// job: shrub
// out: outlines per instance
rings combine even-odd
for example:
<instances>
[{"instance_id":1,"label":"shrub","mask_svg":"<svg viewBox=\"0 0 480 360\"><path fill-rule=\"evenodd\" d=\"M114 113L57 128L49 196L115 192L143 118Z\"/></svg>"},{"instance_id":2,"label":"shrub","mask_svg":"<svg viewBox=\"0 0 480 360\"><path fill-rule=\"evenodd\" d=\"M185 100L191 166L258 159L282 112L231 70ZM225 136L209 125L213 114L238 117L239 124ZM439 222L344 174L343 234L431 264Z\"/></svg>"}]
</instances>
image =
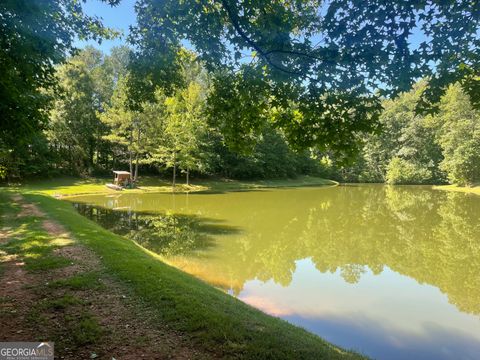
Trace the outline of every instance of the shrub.
<instances>
[{"instance_id":1,"label":"shrub","mask_svg":"<svg viewBox=\"0 0 480 360\"><path fill-rule=\"evenodd\" d=\"M471 139L460 144L452 151L446 154L445 158L440 165L441 169L447 172L449 181L462 186L474 184L480 180L480 139Z\"/></svg>"},{"instance_id":2,"label":"shrub","mask_svg":"<svg viewBox=\"0 0 480 360\"><path fill-rule=\"evenodd\" d=\"M422 167L419 164L397 157L392 158L387 167L386 180L388 184L425 184L431 182L432 178L432 174L430 170Z\"/></svg>"}]
</instances>

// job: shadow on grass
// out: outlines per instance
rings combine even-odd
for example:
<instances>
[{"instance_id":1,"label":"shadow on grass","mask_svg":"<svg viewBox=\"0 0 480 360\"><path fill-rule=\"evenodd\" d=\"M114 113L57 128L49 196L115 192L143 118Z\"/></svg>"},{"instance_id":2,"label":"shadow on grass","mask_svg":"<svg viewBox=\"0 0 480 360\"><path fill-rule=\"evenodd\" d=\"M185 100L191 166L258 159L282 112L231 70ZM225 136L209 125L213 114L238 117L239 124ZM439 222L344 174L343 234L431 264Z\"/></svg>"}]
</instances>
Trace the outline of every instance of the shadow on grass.
<instances>
[{"instance_id":1,"label":"shadow on grass","mask_svg":"<svg viewBox=\"0 0 480 360\"><path fill-rule=\"evenodd\" d=\"M18 216L20 209L18 203L11 201L10 197L5 193L0 193L0 213L2 216L1 225L6 226L11 229L8 235L8 240L0 245L0 251L2 251L7 255L13 255L25 263L25 269L32 271L37 271L54 269L64 267L70 265L71 261L63 257L54 255L53 253L54 249L70 244L69 240L50 236L42 227L41 219L36 216Z\"/></svg>"}]
</instances>

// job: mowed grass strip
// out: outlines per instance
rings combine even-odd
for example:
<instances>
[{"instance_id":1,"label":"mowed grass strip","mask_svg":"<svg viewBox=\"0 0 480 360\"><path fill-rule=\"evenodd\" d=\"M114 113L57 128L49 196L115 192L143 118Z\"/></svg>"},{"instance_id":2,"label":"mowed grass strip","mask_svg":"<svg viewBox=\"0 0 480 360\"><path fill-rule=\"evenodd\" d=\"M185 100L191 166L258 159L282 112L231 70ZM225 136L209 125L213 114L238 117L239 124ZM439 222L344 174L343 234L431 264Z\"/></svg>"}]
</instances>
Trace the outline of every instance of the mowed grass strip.
<instances>
[{"instance_id":1,"label":"mowed grass strip","mask_svg":"<svg viewBox=\"0 0 480 360\"><path fill-rule=\"evenodd\" d=\"M188 186L179 182L174 190L177 192L220 192L258 190L272 188L314 186L333 186L339 184L334 181L312 176L300 176L294 179L258 180L260 181L244 181L221 179L212 180L202 179L196 180ZM22 185L11 188L24 192L27 191L62 197L91 194L118 194L118 191L107 188L105 184L113 181L109 178L90 178L82 179L71 177L63 177L54 179L32 180ZM152 176L141 177L138 183L138 188L134 189L126 189L121 193L144 193L161 192L168 193L172 192L171 181Z\"/></svg>"},{"instance_id":2,"label":"mowed grass strip","mask_svg":"<svg viewBox=\"0 0 480 360\"><path fill-rule=\"evenodd\" d=\"M474 185L469 187L465 186L451 185L442 185L434 186L433 188L437 190L453 191L457 192L461 192L469 194L473 194L480 195L480 184L476 184Z\"/></svg>"},{"instance_id":3,"label":"mowed grass strip","mask_svg":"<svg viewBox=\"0 0 480 360\"><path fill-rule=\"evenodd\" d=\"M6 226L10 229L7 241L0 243L0 250L6 255L15 255L25 263L25 269L29 271L39 271L56 269L70 265L71 261L63 257L55 255L53 251L69 242L66 240L52 237L43 229L41 220L36 216L30 215L19 217L20 207L18 203L13 202L9 194L0 192L0 213L1 215L0 226Z\"/></svg>"},{"instance_id":4,"label":"mowed grass strip","mask_svg":"<svg viewBox=\"0 0 480 360\"><path fill-rule=\"evenodd\" d=\"M36 333L48 334L48 338L54 340L60 349L77 349L85 345L98 343L102 337L104 330L98 322L94 315L90 313L88 305L69 291L74 290L89 290L101 287L98 277L98 272L87 272L51 282L42 283L28 282L22 283L22 288L29 289L24 292L37 298L36 302L30 303L25 316L27 328L35 328ZM15 201L12 195L6 191L0 191L0 228L8 234L0 244L0 271L5 264L13 259L20 267L33 275L44 277L53 275L49 271L72 265L72 260L54 254L54 250L73 243L70 239L54 236L48 233L42 225L44 217L38 214L34 215L26 213L22 215L22 201ZM17 316L18 308L9 306L0 312L0 316ZM12 303L12 298L0 298L0 303ZM23 298L18 298L12 305L17 305ZM5 274L0 273L1 281L10 280L3 278ZM61 293L51 291L61 289ZM25 328L18 328L22 333Z\"/></svg>"}]
</instances>

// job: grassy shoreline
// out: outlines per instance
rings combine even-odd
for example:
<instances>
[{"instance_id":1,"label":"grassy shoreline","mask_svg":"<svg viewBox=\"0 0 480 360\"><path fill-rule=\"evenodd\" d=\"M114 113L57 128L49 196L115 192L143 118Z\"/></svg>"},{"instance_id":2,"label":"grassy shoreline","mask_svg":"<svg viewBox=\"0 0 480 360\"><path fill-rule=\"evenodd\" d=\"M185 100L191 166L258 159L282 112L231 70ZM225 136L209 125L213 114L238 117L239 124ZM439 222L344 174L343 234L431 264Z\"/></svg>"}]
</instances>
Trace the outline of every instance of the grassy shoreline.
<instances>
[{"instance_id":1,"label":"grassy shoreline","mask_svg":"<svg viewBox=\"0 0 480 360\"><path fill-rule=\"evenodd\" d=\"M21 185L13 186L11 188L24 192L31 192L44 194L56 197L61 197L91 194L130 193L141 193L172 192L171 183L163 179L152 177L145 177L140 179L138 188L129 190L117 191L108 188L104 185L112 180L105 178L90 178L84 179L72 178L68 178L50 179L31 181ZM181 183L177 184L174 192L221 192L249 190L258 190L270 188L314 186L334 186L339 184L334 181L316 177L306 176L302 176L295 179L262 180L258 181L243 181L222 179L212 180L199 180L188 186Z\"/></svg>"},{"instance_id":2,"label":"grassy shoreline","mask_svg":"<svg viewBox=\"0 0 480 360\"><path fill-rule=\"evenodd\" d=\"M465 187L454 185L436 185L432 188L436 190L451 191L460 192L472 194L480 195L480 185L476 185L471 187Z\"/></svg>"},{"instance_id":3,"label":"grassy shoreline","mask_svg":"<svg viewBox=\"0 0 480 360\"><path fill-rule=\"evenodd\" d=\"M37 204L50 216L62 224L81 242L98 254L111 274L127 285L132 290L133 294L155 310L157 316L176 330L186 334L200 347L211 350L218 356L272 359L287 358L295 359L302 358L333 359L360 358L360 356L340 349L328 343L315 335L279 319L271 317L214 288L191 276L162 262L134 243L110 232L78 214L68 203L41 195L27 194L24 198Z\"/></svg>"},{"instance_id":4,"label":"grassy shoreline","mask_svg":"<svg viewBox=\"0 0 480 360\"><path fill-rule=\"evenodd\" d=\"M217 357L260 359L359 359L364 357L356 353L341 349L315 335L282 320L268 315L213 287L161 261L153 254L131 241L112 233L78 214L69 203L51 197L59 189L52 186L42 189L37 183L35 187L30 186L8 190L19 191L26 200L37 205L50 217L62 225L72 234L74 238L95 252L101 259L108 272L130 289L133 297L153 311L156 320L160 321L191 339L196 346L213 354ZM205 191L231 191L247 189L260 189L268 187L331 185L335 183L315 178L303 179L295 181L272 181L259 184L233 182L217 185L211 182ZM75 194L74 185L70 185L61 189L70 195ZM98 188L104 184L92 184ZM82 189L93 185L87 183Z\"/></svg>"}]
</instances>

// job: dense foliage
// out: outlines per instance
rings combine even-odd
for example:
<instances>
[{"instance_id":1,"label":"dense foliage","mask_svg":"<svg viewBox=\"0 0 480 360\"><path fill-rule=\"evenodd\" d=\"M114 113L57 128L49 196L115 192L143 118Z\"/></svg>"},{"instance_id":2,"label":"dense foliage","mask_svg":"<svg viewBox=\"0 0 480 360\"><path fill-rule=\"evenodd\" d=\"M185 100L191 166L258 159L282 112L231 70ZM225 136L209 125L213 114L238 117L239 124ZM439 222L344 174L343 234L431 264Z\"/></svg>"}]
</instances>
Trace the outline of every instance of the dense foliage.
<instances>
[{"instance_id":1,"label":"dense foliage","mask_svg":"<svg viewBox=\"0 0 480 360\"><path fill-rule=\"evenodd\" d=\"M53 99L52 108L48 113L49 121L44 130L36 133L35 140L29 143L28 153L22 155L22 162L7 163L10 177L21 176L64 174L80 175L109 174L112 169L129 169L136 180L140 168L148 173L183 174L188 178L191 172L197 175L213 175L248 179L293 177L303 174L318 174L320 167L308 152L295 152L288 146L281 133L271 128L264 128L261 133L252 138L252 144L248 151L240 152L227 148L219 121L208 122L206 117L207 107L207 95L210 90L210 79L205 70L192 60L192 54L186 54L185 61L181 65L189 84L169 94L159 89L152 100L143 103L141 111L129 107L128 82L130 75L127 69L129 60L129 49L125 47L114 48L110 55L106 56L92 47L87 47L57 68L58 91L52 94Z\"/></svg>"},{"instance_id":2,"label":"dense foliage","mask_svg":"<svg viewBox=\"0 0 480 360\"><path fill-rule=\"evenodd\" d=\"M0 4L0 113L0 178L16 178L34 175L107 173L114 169L129 167L136 180L139 170L153 172L164 171L189 177L190 173L243 178L287 177L302 174L319 174L350 181L386 181L390 183L417 183L452 182L471 185L479 179L478 74L480 68L478 55L480 8L477 2L449 1L373 1L340 0L258 1L136 0L137 21L128 38L133 51L126 47L114 49L108 57L91 47L77 53L73 46L74 38L99 40L116 35L96 18L84 15L81 1L7 1ZM102 0L114 7L120 0Z\"/></svg>"},{"instance_id":3,"label":"dense foliage","mask_svg":"<svg viewBox=\"0 0 480 360\"><path fill-rule=\"evenodd\" d=\"M112 169L129 169L136 180L140 168L143 173L161 173L173 176L174 183L178 176L186 177L188 182L190 174L243 179L256 179L293 177L303 174L313 174L345 181L384 182L395 184L454 183L469 185L480 181L480 113L472 106L470 98L458 84L450 87L438 104L439 112L433 115L421 115L415 109L427 86L424 81L415 85L413 89L391 100L383 100L378 132L361 137L361 150L347 166L335 152L312 148L308 150L293 150L284 132L271 125L263 124L259 131L244 134L246 147L228 146L229 126L233 125L220 116L211 118L211 91L215 91L215 80L196 62L193 54L185 52L183 60L179 65L188 84L169 93L158 87L153 98L142 103L142 109L129 107L129 82L131 75L128 69L130 50L126 47L115 48L108 57L92 47L88 47L57 68L59 92L53 93L54 100L47 127L31 141L20 161L9 165L10 175L61 174L87 175L92 174L109 174ZM265 109L266 116L276 117L275 110Z\"/></svg>"},{"instance_id":4,"label":"dense foliage","mask_svg":"<svg viewBox=\"0 0 480 360\"><path fill-rule=\"evenodd\" d=\"M480 113L472 108L468 97L457 86L449 89L440 104L440 111L436 125L438 129L437 140L442 149L443 159L439 167L446 173L450 182L462 184L470 184L480 181Z\"/></svg>"},{"instance_id":5,"label":"dense foliage","mask_svg":"<svg viewBox=\"0 0 480 360\"><path fill-rule=\"evenodd\" d=\"M0 2L0 112L1 116L0 127L0 155L2 168L8 168L17 163L24 164L32 152L31 147L35 145L40 153L46 150L36 137L38 130L44 128L48 121L47 109L51 103L51 93L57 84L55 76L55 66L63 61L74 50L73 43L76 37L81 39L92 38L99 40L113 36L114 32L104 27L98 18L86 16L82 11L81 2L74 0L8 0ZM103 0L111 5L117 4L119 0Z\"/></svg>"},{"instance_id":6,"label":"dense foliage","mask_svg":"<svg viewBox=\"0 0 480 360\"><path fill-rule=\"evenodd\" d=\"M182 82L178 53L185 42L191 44L214 77L212 90L209 95L210 115L221 119L226 141L240 147L250 140L250 135L260 133L265 122L282 130L286 139L297 147L312 147L348 155L354 154L359 138L377 129L381 95L394 95L407 90L421 77L429 79L418 104L421 109L433 109L448 85L459 81L463 89L470 95L475 106L479 105L478 76L480 65L478 54L480 7L477 1L372 1L344 0L255 1L140 0L136 4L137 22L130 39L136 49L132 69L132 95L142 102L158 86L168 90Z\"/></svg>"},{"instance_id":7,"label":"dense foliage","mask_svg":"<svg viewBox=\"0 0 480 360\"><path fill-rule=\"evenodd\" d=\"M404 93L394 100L386 100L383 105L385 109L380 116L382 131L376 135L371 135L364 138L364 145L353 166L335 166L335 161L329 166L332 176L347 181L386 182L393 184L416 184L449 182L464 185L471 185L480 182L480 112L474 109L468 96L459 85L450 86L439 103L439 112L434 115L418 115L415 111L415 105L425 88L425 83L418 83L411 92Z\"/></svg>"}]
</instances>

